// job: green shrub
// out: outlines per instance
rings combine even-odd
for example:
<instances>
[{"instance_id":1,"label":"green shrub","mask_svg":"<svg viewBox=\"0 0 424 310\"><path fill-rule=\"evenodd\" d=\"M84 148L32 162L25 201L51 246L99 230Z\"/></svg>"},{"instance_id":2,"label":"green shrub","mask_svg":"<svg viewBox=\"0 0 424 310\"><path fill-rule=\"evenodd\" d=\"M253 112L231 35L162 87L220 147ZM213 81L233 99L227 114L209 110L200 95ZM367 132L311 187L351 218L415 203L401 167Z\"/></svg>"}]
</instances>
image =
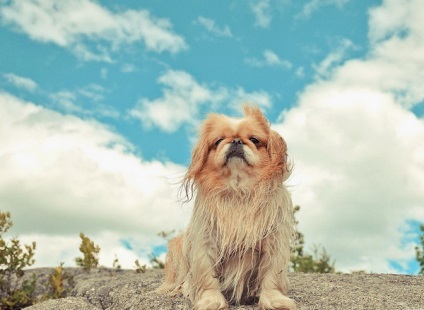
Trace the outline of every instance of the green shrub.
<instances>
[{"instance_id":1,"label":"green shrub","mask_svg":"<svg viewBox=\"0 0 424 310\"><path fill-rule=\"evenodd\" d=\"M163 261L157 256L153 253L149 255L150 262L152 266L152 268L157 269L164 269L165 266L165 262ZM176 230L172 230L170 231L162 231L157 234L159 236L163 238L164 238L168 243L173 235L174 235L175 231Z\"/></svg>"},{"instance_id":2,"label":"green shrub","mask_svg":"<svg viewBox=\"0 0 424 310\"><path fill-rule=\"evenodd\" d=\"M118 271L119 271L123 268L122 267L119 262L118 258L115 254L115 258L113 262L112 268Z\"/></svg>"},{"instance_id":3,"label":"green shrub","mask_svg":"<svg viewBox=\"0 0 424 310\"><path fill-rule=\"evenodd\" d=\"M136 265L135 267L136 273L145 273L146 269L147 269L146 265L141 266L139 261L137 260L139 259L135 260L135 265Z\"/></svg>"},{"instance_id":4,"label":"green shrub","mask_svg":"<svg viewBox=\"0 0 424 310\"><path fill-rule=\"evenodd\" d=\"M149 256L151 265L152 263L152 268L157 269L164 269L165 265L165 262L161 260L156 256L152 254L150 255Z\"/></svg>"},{"instance_id":5,"label":"green shrub","mask_svg":"<svg viewBox=\"0 0 424 310\"><path fill-rule=\"evenodd\" d=\"M312 252L314 253L310 254L304 252L304 235L296 229L295 243L292 249L291 260L291 265L290 269L295 272L316 273L335 273L335 264L334 259L332 262L330 255L326 252L325 248L321 248L320 246L314 246ZM295 206L293 214L296 226L298 223L295 216L295 214L300 210L300 206Z\"/></svg>"},{"instance_id":6,"label":"green shrub","mask_svg":"<svg viewBox=\"0 0 424 310\"><path fill-rule=\"evenodd\" d=\"M82 267L88 272L93 268L97 268L99 263L98 255L100 251L100 247L97 245L82 233L80 233L80 238L82 239L81 244L79 250L83 253L83 257L78 257L75 259L77 266L81 266Z\"/></svg>"},{"instance_id":7,"label":"green shrub","mask_svg":"<svg viewBox=\"0 0 424 310\"><path fill-rule=\"evenodd\" d=\"M45 295L44 299L56 299L63 298L67 296L67 291L65 285L65 281L70 289L75 285L74 281L73 276L65 271L63 267L63 263L60 263L60 265L56 267L53 272L49 277L48 290L49 292Z\"/></svg>"},{"instance_id":8,"label":"green shrub","mask_svg":"<svg viewBox=\"0 0 424 310\"><path fill-rule=\"evenodd\" d=\"M36 243L34 242L30 245L22 245L18 239L14 238L7 241L2 236L13 226L13 222L11 220L10 212L0 212L0 309L4 310L15 309L20 309L23 307L31 305L34 303L32 296L36 285L36 278L34 274L31 281L23 281L20 285L18 279L24 275L24 268L33 265L35 261L33 259Z\"/></svg>"},{"instance_id":9,"label":"green shrub","mask_svg":"<svg viewBox=\"0 0 424 310\"><path fill-rule=\"evenodd\" d=\"M61 263L60 266L56 267L52 275L50 275L49 279L49 283L52 289L50 294L51 298L56 299L64 297L65 290L64 285L64 278L65 276L63 268L63 263Z\"/></svg>"},{"instance_id":10,"label":"green shrub","mask_svg":"<svg viewBox=\"0 0 424 310\"><path fill-rule=\"evenodd\" d=\"M419 270L418 274L423 275L424 275L424 225L420 225L421 235L419 236L420 246L421 247L417 246L415 247L416 255L416 259L420 266L420 270Z\"/></svg>"}]
</instances>

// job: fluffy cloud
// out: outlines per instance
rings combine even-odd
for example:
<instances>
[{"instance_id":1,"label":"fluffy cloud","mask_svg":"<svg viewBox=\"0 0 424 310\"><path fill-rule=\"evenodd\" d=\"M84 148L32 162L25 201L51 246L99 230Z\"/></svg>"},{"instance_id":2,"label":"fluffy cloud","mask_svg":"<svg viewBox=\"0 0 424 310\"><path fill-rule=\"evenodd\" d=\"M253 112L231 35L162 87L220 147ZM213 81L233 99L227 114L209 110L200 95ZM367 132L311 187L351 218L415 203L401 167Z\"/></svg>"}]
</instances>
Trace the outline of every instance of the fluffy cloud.
<instances>
[{"instance_id":1,"label":"fluffy cloud","mask_svg":"<svg viewBox=\"0 0 424 310\"><path fill-rule=\"evenodd\" d=\"M331 53L326 56L319 64L314 66L315 71L318 78L324 78L328 77L328 75L332 73L333 68L338 68L341 62L345 60L347 56L347 52L355 47L352 41L345 39L341 39L336 48L333 49Z\"/></svg>"},{"instance_id":2,"label":"fluffy cloud","mask_svg":"<svg viewBox=\"0 0 424 310\"><path fill-rule=\"evenodd\" d=\"M182 124L191 122L199 112L200 105L211 101L213 97L211 91L207 86L199 84L190 74L182 71L168 71L159 78L158 82L165 86L162 97L152 100L145 98L140 100L136 107L129 112L132 116L139 119L146 128L151 127L154 125L167 132L172 132L178 129Z\"/></svg>"},{"instance_id":3,"label":"fluffy cloud","mask_svg":"<svg viewBox=\"0 0 424 310\"><path fill-rule=\"evenodd\" d=\"M120 114L116 109L103 103L104 97L108 91L103 87L97 84L91 84L72 91L68 90L62 90L49 94L48 97L56 109L64 112L84 116L92 116L94 115L102 117L114 118L118 118Z\"/></svg>"},{"instance_id":4,"label":"fluffy cloud","mask_svg":"<svg viewBox=\"0 0 424 310\"><path fill-rule=\"evenodd\" d=\"M212 110L216 109L224 103L236 106L238 102L252 101L264 108L271 107L271 96L267 93L263 91L247 92L243 88L229 89L224 87L216 88L200 83L192 76L188 72L180 71L169 70L162 75L157 81L164 86L162 97L152 100L145 98L141 99L134 108L130 111L130 115L135 118L139 119L145 128L158 127L166 132L173 132L177 130L184 124L197 124L201 107L207 105Z\"/></svg>"},{"instance_id":5,"label":"fluffy cloud","mask_svg":"<svg viewBox=\"0 0 424 310\"><path fill-rule=\"evenodd\" d=\"M209 18L203 17L204 16L199 16L195 23L197 23L201 25L208 31L217 36L222 37L231 37L233 36L230 29L228 25L223 26L225 27L220 28L220 27L216 25L215 21Z\"/></svg>"},{"instance_id":6,"label":"fluffy cloud","mask_svg":"<svg viewBox=\"0 0 424 310\"><path fill-rule=\"evenodd\" d=\"M19 232L23 239L39 241L37 261L39 265L52 265L64 261L68 264L73 264L70 260L78 255L79 232L84 232L106 250L101 256L104 263L110 265L113 259L113 253L125 255L121 260L127 262L137 256L152 252L156 246L165 243L156 234L161 230L180 229L186 222L188 207L181 208L177 200L177 186L173 185L182 177L185 168L169 162L144 161L132 154L132 146L123 138L97 122L82 120L73 116L66 116L21 100L6 93L0 93L0 113L2 121L0 125L0 168L2 172L0 178L0 200L1 210L10 210L15 224L14 230Z\"/></svg>"},{"instance_id":7,"label":"fluffy cloud","mask_svg":"<svg viewBox=\"0 0 424 310\"><path fill-rule=\"evenodd\" d=\"M280 58L276 53L271 50L264 50L262 55L263 57L262 59L252 58L246 58L245 61L248 64L255 67L281 67L287 69L291 69L292 65L289 61L280 59Z\"/></svg>"},{"instance_id":8,"label":"fluffy cloud","mask_svg":"<svg viewBox=\"0 0 424 310\"><path fill-rule=\"evenodd\" d=\"M424 222L424 192L421 185L424 181L424 120L406 109L424 100L423 77L424 58L422 28L416 16L424 9L422 1L409 1L400 7L396 1L384 1L381 6L370 11L370 36L371 48L366 58L347 61L343 64L326 66L325 73L319 72L317 80L300 94L298 106L281 114L280 123L274 126L288 141L289 151L295 161L295 171L291 181L294 201L302 206L300 217L300 228L305 234L309 245L316 243L324 245L336 260L337 267L343 270L363 269L378 272L396 272L391 261L396 261L407 270L409 262L414 261L414 245L407 232L412 221ZM394 16L389 22L384 16Z\"/></svg>"},{"instance_id":9,"label":"fluffy cloud","mask_svg":"<svg viewBox=\"0 0 424 310\"><path fill-rule=\"evenodd\" d=\"M52 0L14 0L0 6L0 15L4 24L12 26L17 30L26 34L32 39L43 42L51 42L63 47L70 48L76 55L85 60L112 61L110 52L126 44L142 41L148 50L159 52L167 51L172 53L176 53L188 47L183 38L175 33L169 20L155 17L145 10L129 10L121 12L114 12L91 0L64 1ZM96 47L90 46L87 42L95 42Z\"/></svg>"},{"instance_id":10,"label":"fluffy cloud","mask_svg":"<svg viewBox=\"0 0 424 310\"><path fill-rule=\"evenodd\" d=\"M350 1L351 0L311 0L305 4L304 5L301 12L297 15L296 14L296 18L301 18L305 19L310 17L313 13L321 8L321 7L326 6L334 5L340 8L344 6L346 3Z\"/></svg>"},{"instance_id":11,"label":"fluffy cloud","mask_svg":"<svg viewBox=\"0 0 424 310\"><path fill-rule=\"evenodd\" d=\"M295 161L295 173L291 179L294 201L302 206L301 221L301 231L305 232L309 244L316 243L325 245L338 263L338 269L364 269L379 272L390 272L389 259L401 261L406 257L399 257L399 253L404 252L410 260L414 252L411 244L399 251L402 239L401 231L409 219L418 219L424 222L424 213L422 207L424 192L416 185L424 182L424 149L420 141L424 141L424 122L399 106L390 95L366 89L343 89L332 83L323 83L310 88L302 94L298 107L284 114L284 123L276 128L289 142L290 153Z\"/></svg>"},{"instance_id":12,"label":"fluffy cloud","mask_svg":"<svg viewBox=\"0 0 424 310\"><path fill-rule=\"evenodd\" d=\"M13 73L6 73L2 75L8 82L18 88L24 89L29 91L33 91L37 89L38 88L38 84L34 81L31 79L17 75Z\"/></svg>"},{"instance_id":13,"label":"fluffy cloud","mask_svg":"<svg viewBox=\"0 0 424 310\"><path fill-rule=\"evenodd\" d=\"M134 235L136 240L130 238L125 234L121 234L114 232L101 231L90 235L86 234L94 243L100 247L99 262L101 266L111 267L115 258L118 258L119 263L122 267L131 269L135 267L134 261L138 259L141 264L150 264L148 257L155 252L156 245L160 245L164 246L164 240L155 235L149 237L139 233ZM54 235L35 233L19 235L19 239L25 244L36 242L36 249L35 254L36 266L42 267L49 266L55 266L62 262L67 266L76 266L75 261L75 257L81 257L82 253L78 251L81 241L78 232L72 235L66 235L60 234ZM131 245L131 250L128 246Z\"/></svg>"},{"instance_id":14,"label":"fluffy cloud","mask_svg":"<svg viewBox=\"0 0 424 310\"><path fill-rule=\"evenodd\" d=\"M255 17L255 26L263 28L267 28L270 24L272 20L270 4L270 0L260 0L255 3L251 5L251 9Z\"/></svg>"},{"instance_id":15,"label":"fluffy cloud","mask_svg":"<svg viewBox=\"0 0 424 310\"><path fill-rule=\"evenodd\" d=\"M381 6L370 9L369 36L370 50L365 59L356 59L348 60L340 67L340 62L346 58L346 51L354 47L351 41L345 39L341 41L338 47L331 53L315 68L319 78L327 78L335 80L338 84L348 88L353 87L375 89L392 93L396 98L397 102L408 108L420 103L424 97L424 47L424 32L421 22L424 3L420 1L408 1L406 6L395 1L384 1Z\"/></svg>"},{"instance_id":16,"label":"fluffy cloud","mask_svg":"<svg viewBox=\"0 0 424 310\"><path fill-rule=\"evenodd\" d=\"M259 106L264 110L269 109L272 105L272 97L268 92L262 91L246 92L243 88L239 87L239 88L230 91L228 100L232 103L233 108L239 113L241 110L241 105L247 103L255 104ZM236 99L230 100L231 97Z\"/></svg>"}]
</instances>

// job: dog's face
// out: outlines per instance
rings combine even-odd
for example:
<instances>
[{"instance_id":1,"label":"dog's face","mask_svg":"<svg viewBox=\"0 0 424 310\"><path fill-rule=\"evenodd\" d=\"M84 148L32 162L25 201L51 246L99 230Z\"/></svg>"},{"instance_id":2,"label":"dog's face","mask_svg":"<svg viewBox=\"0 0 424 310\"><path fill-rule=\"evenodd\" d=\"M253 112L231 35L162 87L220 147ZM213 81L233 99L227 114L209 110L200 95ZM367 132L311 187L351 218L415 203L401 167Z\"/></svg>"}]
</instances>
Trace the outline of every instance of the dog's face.
<instances>
[{"instance_id":1,"label":"dog's face","mask_svg":"<svg viewBox=\"0 0 424 310\"><path fill-rule=\"evenodd\" d=\"M254 186L261 180L278 177L282 178L288 174L286 159L287 148L283 139L274 131L270 129L269 123L259 109L255 107L246 106L244 110L246 116L242 118L231 118L224 115L210 114L203 124L199 140L193 151L192 161L185 179L186 183L191 181L207 190Z\"/></svg>"}]
</instances>

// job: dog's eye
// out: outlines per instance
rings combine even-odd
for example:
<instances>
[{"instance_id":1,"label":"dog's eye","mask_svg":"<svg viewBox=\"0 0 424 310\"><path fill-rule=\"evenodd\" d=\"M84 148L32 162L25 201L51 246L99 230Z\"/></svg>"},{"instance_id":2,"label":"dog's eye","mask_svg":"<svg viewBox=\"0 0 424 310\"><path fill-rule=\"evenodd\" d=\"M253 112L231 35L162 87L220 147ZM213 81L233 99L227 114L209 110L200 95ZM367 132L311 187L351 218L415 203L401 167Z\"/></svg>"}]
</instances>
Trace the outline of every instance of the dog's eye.
<instances>
[{"instance_id":1,"label":"dog's eye","mask_svg":"<svg viewBox=\"0 0 424 310\"><path fill-rule=\"evenodd\" d=\"M223 138L220 138L217 140L216 141L214 144L215 148L216 147L223 141Z\"/></svg>"},{"instance_id":2,"label":"dog's eye","mask_svg":"<svg viewBox=\"0 0 424 310\"><path fill-rule=\"evenodd\" d=\"M256 146L260 144L260 142L257 138L253 137L250 137L249 139L252 143L256 145Z\"/></svg>"}]
</instances>

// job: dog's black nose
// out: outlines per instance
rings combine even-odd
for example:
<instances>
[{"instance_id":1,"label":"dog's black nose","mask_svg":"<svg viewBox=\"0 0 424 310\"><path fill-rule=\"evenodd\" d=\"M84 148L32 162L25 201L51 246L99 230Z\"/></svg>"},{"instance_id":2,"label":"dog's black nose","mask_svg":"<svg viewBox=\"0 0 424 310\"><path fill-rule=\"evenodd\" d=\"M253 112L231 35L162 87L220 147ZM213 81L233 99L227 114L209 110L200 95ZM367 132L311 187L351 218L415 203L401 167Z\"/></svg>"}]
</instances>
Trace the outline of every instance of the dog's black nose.
<instances>
[{"instance_id":1,"label":"dog's black nose","mask_svg":"<svg viewBox=\"0 0 424 310\"><path fill-rule=\"evenodd\" d=\"M226 155L227 156L227 160L232 157L237 157L241 158L245 160L243 146L243 142L238 138L234 138L231 142Z\"/></svg>"}]
</instances>

